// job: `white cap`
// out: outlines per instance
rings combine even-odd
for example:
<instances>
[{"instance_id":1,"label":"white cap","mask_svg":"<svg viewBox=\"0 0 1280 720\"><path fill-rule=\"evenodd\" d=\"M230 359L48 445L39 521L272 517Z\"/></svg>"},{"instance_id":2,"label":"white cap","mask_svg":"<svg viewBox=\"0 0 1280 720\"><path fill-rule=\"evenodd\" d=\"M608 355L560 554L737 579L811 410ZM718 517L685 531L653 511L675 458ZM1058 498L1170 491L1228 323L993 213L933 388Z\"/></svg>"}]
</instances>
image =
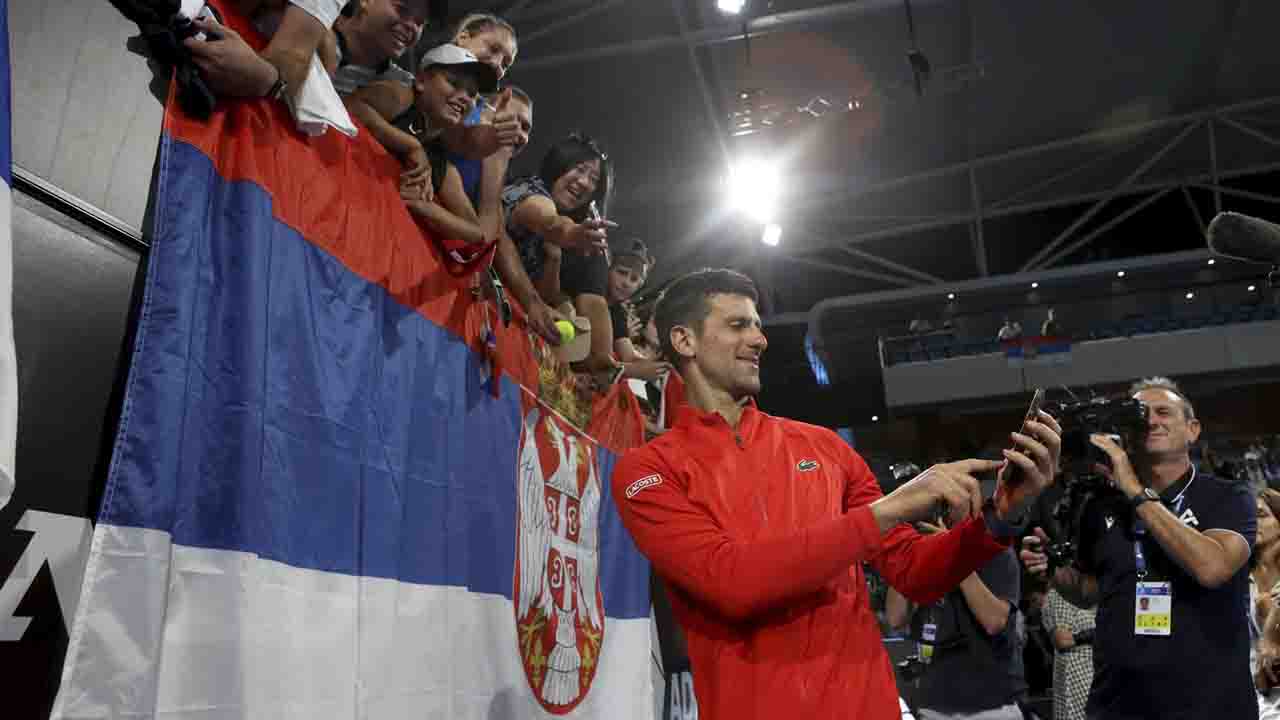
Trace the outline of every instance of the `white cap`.
<instances>
[{"instance_id":1,"label":"white cap","mask_svg":"<svg viewBox=\"0 0 1280 720\"><path fill-rule=\"evenodd\" d=\"M459 66L466 66L477 75L479 82L479 88L482 93L491 93L496 91L498 86L498 78L497 71L492 67L482 62L471 52L459 46L452 44L443 44L433 48L422 57L418 67L419 72L438 65Z\"/></svg>"}]
</instances>

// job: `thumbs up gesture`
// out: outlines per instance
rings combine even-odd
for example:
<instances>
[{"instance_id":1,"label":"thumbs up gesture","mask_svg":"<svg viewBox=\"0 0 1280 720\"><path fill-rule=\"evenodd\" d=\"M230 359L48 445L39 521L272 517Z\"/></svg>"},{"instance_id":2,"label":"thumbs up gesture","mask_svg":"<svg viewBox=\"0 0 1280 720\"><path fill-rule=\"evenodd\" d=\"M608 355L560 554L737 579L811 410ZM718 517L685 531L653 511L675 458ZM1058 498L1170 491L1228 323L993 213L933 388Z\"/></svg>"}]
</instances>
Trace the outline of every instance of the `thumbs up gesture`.
<instances>
[{"instance_id":1,"label":"thumbs up gesture","mask_svg":"<svg viewBox=\"0 0 1280 720\"><path fill-rule=\"evenodd\" d=\"M495 117L500 114L509 112L509 107L512 96L512 91L509 86L500 91L495 97L494 107Z\"/></svg>"},{"instance_id":2,"label":"thumbs up gesture","mask_svg":"<svg viewBox=\"0 0 1280 720\"><path fill-rule=\"evenodd\" d=\"M518 149L528 143L528 132L521 126L521 121L512 106L512 92L510 88L505 88L496 96L490 121L493 127L499 145Z\"/></svg>"}]
</instances>

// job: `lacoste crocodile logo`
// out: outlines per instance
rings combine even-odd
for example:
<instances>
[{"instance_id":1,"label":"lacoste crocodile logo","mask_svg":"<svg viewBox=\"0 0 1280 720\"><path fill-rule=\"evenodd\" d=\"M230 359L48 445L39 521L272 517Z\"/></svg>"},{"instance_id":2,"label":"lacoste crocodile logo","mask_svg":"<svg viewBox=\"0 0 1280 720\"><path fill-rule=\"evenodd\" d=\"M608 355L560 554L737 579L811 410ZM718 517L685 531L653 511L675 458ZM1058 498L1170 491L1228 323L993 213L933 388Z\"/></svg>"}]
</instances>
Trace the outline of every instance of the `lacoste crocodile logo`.
<instances>
[{"instance_id":1,"label":"lacoste crocodile logo","mask_svg":"<svg viewBox=\"0 0 1280 720\"><path fill-rule=\"evenodd\" d=\"M819 468L819 464L816 460L806 459L797 463L797 470L801 472L807 472L815 470Z\"/></svg>"}]
</instances>

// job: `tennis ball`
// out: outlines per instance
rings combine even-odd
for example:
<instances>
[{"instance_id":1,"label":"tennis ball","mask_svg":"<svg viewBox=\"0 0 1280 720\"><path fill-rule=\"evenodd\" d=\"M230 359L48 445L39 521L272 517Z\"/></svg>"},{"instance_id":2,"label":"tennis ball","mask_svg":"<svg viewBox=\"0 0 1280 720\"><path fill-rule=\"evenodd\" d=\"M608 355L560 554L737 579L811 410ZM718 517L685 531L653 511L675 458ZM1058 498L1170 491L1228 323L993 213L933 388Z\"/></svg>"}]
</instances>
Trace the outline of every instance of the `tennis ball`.
<instances>
[{"instance_id":1,"label":"tennis ball","mask_svg":"<svg viewBox=\"0 0 1280 720\"><path fill-rule=\"evenodd\" d=\"M562 344L566 344L573 340L576 334L576 330L573 324L567 320L557 320L554 324L559 331Z\"/></svg>"}]
</instances>

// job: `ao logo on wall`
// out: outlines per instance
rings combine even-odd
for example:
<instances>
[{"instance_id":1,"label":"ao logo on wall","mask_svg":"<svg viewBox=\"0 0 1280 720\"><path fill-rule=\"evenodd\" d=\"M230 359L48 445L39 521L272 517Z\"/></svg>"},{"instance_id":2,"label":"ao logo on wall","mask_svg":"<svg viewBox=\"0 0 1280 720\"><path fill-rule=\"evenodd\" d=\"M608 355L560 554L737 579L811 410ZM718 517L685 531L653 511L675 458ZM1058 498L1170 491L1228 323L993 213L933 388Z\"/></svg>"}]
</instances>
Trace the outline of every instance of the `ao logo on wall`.
<instances>
[{"instance_id":1,"label":"ao logo on wall","mask_svg":"<svg viewBox=\"0 0 1280 720\"><path fill-rule=\"evenodd\" d=\"M43 567L48 564L64 625L69 632L79 598L81 583L92 536L92 527L87 518L30 510L26 510L14 529L34 533L14 568L0 587L0 642L17 642L22 640L33 618L17 616L17 609Z\"/></svg>"}]
</instances>

